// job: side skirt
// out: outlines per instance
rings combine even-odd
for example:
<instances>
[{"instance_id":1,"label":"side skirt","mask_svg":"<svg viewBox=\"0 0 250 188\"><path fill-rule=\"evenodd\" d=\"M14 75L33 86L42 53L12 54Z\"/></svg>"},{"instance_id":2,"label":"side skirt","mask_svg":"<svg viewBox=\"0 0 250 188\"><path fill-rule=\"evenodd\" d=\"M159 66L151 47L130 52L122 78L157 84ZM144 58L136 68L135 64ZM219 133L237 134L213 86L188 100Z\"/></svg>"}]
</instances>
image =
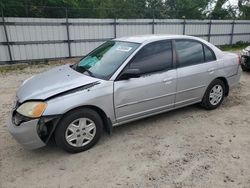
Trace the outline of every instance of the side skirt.
<instances>
[{"instance_id":1,"label":"side skirt","mask_svg":"<svg viewBox=\"0 0 250 188\"><path fill-rule=\"evenodd\" d=\"M128 120L113 124L114 127L117 126L121 125L134 121L148 117L160 114L166 112L181 108L187 106L201 102L201 98L200 100L198 100L188 104L186 104L182 106L175 107L163 110L149 114L134 118Z\"/></svg>"}]
</instances>

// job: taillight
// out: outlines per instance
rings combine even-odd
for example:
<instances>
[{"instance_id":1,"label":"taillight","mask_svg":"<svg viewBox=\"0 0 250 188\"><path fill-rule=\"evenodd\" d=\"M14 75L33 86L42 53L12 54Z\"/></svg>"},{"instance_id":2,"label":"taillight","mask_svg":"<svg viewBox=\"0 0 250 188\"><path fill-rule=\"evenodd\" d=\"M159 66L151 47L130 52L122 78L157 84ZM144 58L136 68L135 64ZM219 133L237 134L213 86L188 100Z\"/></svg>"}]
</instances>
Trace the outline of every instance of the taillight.
<instances>
[{"instance_id":1,"label":"taillight","mask_svg":"<svg viewBox=\"0 0 250 188\"><path fill-rule=\"evenodd\" d=\"M239 54L238 56L238 63L240 66L241 62L241 58Z\"/></svg>"}]
</instances>

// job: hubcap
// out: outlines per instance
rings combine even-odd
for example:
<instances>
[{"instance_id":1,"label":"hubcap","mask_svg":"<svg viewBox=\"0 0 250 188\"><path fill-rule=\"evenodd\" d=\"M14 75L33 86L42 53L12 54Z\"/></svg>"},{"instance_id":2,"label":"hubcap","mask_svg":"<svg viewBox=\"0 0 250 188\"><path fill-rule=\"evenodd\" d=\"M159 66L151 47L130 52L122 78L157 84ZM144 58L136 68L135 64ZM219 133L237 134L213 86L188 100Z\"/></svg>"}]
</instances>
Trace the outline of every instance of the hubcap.
<instances>
[{"instance_id":1,"label":"hubcap","mask_svg":"<svg viewBox=\"0 0 250 188\"><path fill-rule=\"evenodd\" d=\"M211 90L209 96L209 100L212 105L217 105L222 99L223 93L223 89L221 85L215 85Z\"/></svg>"},{"instance_id":2,"label":"hubcap","mask_svg":"<svg viewBox=\"0 0 250 188\"><path fill-rule=\"evenodd\" d=\"M67 130L66 128L65 137L68 144L75 147L81 147L86 145L91 142L94 137L96 133L96 126L94 122L90 119L86 118L80 118L75 120L68 126Z\"/></svg>"}]
</instances>

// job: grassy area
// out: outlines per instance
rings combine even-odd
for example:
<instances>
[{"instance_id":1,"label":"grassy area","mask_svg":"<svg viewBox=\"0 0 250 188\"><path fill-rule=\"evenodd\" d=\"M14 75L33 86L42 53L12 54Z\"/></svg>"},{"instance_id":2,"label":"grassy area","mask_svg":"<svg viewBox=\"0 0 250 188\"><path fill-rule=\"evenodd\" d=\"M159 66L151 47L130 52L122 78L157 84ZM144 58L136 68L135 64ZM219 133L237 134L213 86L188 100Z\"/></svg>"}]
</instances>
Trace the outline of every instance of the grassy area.
<instances>
[{"instance_id":1,"label":"grassy area","mask_svg":"<svg viewBox=\"0 0 250 188\"><path fill-rule=\"evenodd\" d=\"M226 51L236 51L241 50L247 47L248 46L250 46L250 43L246 42L240 42L242 41L238 42L235 44L230 45L226 45L218 46L221 50Z\"/></svg>"},{"instance_id":2,"label":"grassy area","mask_svg":"<svg viewBox=\"0 0 250 188\"><path fill-rule=\"evenodd\" d=\"M30 64L25 63L21 64L17 64L7 65L0 66L0 73L5 73L13 71L22 71L27 68L29 67L30 68L40 68L48 66L48 63L34 64Z\"/></svg>"},{"instance_id":3,"label":"grassy area","mask_svg":"<svg viewBox=\"0 0 250 188\"><path fill-rule=\"evenodd\" d=\"M26 63L20 63L14 64L0 65L0 74L3 74L14 71L20 71L24 72L29 70L28 69L36 68L35 69L41 68L52 67L67 64L73 64L76 60L76 58L73 58L69 59L56 60L46 61L42 61Z\"/></svg>"}]
</instances>

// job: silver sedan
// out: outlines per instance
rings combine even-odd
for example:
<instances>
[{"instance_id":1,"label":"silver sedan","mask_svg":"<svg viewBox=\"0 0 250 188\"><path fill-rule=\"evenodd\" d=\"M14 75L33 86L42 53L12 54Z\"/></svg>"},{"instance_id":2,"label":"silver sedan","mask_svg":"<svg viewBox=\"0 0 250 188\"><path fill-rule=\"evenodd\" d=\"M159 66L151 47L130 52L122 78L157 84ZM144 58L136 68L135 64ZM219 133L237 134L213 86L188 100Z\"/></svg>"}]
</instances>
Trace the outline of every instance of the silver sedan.
<instances>
[{"instance_id":1,"label":"silver sedan","mask_svg":"<svg viewBox=\"0 0 250 188\"><path fill-rule=\"evenodd\" d=\"M179 35L146 35L140 36L126 37L114 39L103 44L91 52L74 65L64 65L35 76L25 81L17 91L17 97L15 106L12 111L9 126L9 130L16 140L26 148L33 149L45 146L53 136L58 146L72 153L84 151L95 145L101 136L103 129L111 133L112 127L189 105L199 103L205 108L209 110L217 108L228 94L230 89L238 83L240 78L239 57L235 54L223 52L213 45L204 40L195 37Z\"/></svg>"}]
</instances>

